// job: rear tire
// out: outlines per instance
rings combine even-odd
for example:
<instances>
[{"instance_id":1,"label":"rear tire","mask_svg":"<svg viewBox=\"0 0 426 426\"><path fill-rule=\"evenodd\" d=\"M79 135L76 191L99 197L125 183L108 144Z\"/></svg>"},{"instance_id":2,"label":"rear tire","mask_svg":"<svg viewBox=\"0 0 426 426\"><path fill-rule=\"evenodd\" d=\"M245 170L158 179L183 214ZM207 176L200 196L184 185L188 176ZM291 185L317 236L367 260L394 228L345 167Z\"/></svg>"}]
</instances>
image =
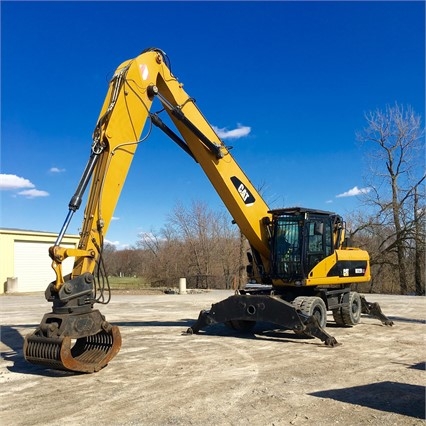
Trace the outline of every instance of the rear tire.
<instances>
[{"instance_id":1,"label":"rear tire","mask_svg":"<svg viewBox=\"0 0 426 426\"><path fill-rule=\"evenodd\" d=\"M361 314L361 307L362 309L361 299L360 295L356 292L349 292L349 298L348 305L337 309L333 310L333 317L337 325L351 327L358 324L360 322Z\"/></svg>"},{"instance_id":2,"label":"rear tire","mask_svg":"<svg viewBox=\"0 0 426 426\"><path fill-rule=\"evenodd\" d=\"M361 314L361 300L360 295L356 292L349 292L349 302L348 306L342 307L342 316L344 320L345 325L354 326L360 322Z\"/></svg>"},{"instance_id":3,"label":"rear tire","mask_svg":"<svg viewBox=\"0 0 426 426\"><path fill-rule=\"evenodd\" d=\"M344 327L345 325L345 323L342 314L342 308L332 309L333 318L337 326Z\"/></svg>"}]
</instances>

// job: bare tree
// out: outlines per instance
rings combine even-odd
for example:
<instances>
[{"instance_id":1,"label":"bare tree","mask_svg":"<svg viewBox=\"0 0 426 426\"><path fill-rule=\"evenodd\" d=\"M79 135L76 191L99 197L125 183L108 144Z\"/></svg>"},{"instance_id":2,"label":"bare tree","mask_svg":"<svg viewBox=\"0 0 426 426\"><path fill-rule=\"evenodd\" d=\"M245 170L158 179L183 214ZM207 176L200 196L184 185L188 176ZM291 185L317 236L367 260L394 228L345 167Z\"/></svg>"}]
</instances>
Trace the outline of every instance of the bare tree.
<instances>
[{"instance_id":1,"label":"bare tree","mask_svg":"<svg viewBox=\"0 0 426 426\"><path fill-rule=\"evenodd\" d=\"M424 263L421 258L422 249L424 254L424 208L425 204L424 183L425 178L424 157L424 135L420 117L409 107L405 108L397 104L386 107L385 111L378 110L366 114L367 127L358 134L358 139L367 146L371 162L367 184L370 190L363 198L371 208L368 223L363 223L364 230L368 227L380 233L381 240L379 245L380 261L392 265L394 256L401 294L407 294L413 282L410 278L412 270L418 271L419 281L424 274ZM424 281L417 283L415 290L417 294L424 292ZM417 249L417 255L410 256ZM415 260L410 264L410 258Z\"/></svg>"},{"instance_id":2,"label":"bare tree","mask_svg":"<svg viewBox=\"0 0 426 426\"><path fill-rule=\"evenodd\" d=\"M226 289L231 288L238 287L241 261L239 250L239 230L236 225L233 225L228 213L223 211L215 214L215 219L212 225L214 246L215 246L215 268L223 273Z\"/></svg>"},{"instance_id":3,"label":"bare tree","mask_svg":"<svg viewBox=\"0 0 426 426\"><path fill-rule=\"evenodd\" d=\"M118 275L118 266L115 255L117 251L116 247L112 244L108 243L105 243L103 247L102 256L104 265L106 265L106 271L108 275Z\"/></svg>"},{"instance_id":4,"label":"bare tree","mask_svg":"<svg viewBox=\"0 0 426 426\"><path fill-rule=\"evenodd\" d=\"M367 215L365 211L356 213L352 218L351 225L347 228L351 230L351 241L354 246L359 247L368 251L370 255L370 261L372 272L372 277L369 284L357 284L358 291L364 291L372 293L388 293L392 294L399 291L399 279L395 272L398 268L397 258L395 252L387 252L383 246L383 242L389 239L393 234L393 230L378 221L375 215Z\"/></svg>"},{"instance_id":5,"label":"bare tree","mask_svg":"<svg viewBox=\"0 0 426 426\"><path fill-rule=\"evenodd\" d=\"M143 260L144 264L143 275L149 282L164 286L172 286L176 284L178 278L186 275L185 257L184 248L182 242L176 234L173 228L168 223L158 232L154 230L139 235L138 247L143 251Z\"/></svg>"},{"instance_id":6,"label":"bare tree","mask_svg":"<svg viewBox=\"0 0 426 426\"><path fill-rule=\"evenodd\" d=\"M167 222L160 232L153 231L140 235L138 246L143 250L146 267L145 277L150 281L168 285L179 277L188 277L188 286L203 287L222 287L230 288L238 275L240 264L238 228L232 224L230 216L225 212L214 212L204 203L196 201L188 208L179 203L175 207L169 216Z\"/></svg>"},{"instance_id":7,"label":"bare tree","mask_svg":"<svg viewBox=\"0 0 426 426\"><path fill-rule=\"evenodd\" d=\"M118 276L134 277L138 275L138 271L141 263L141 255L140 251L134 248L125 248L127 249L119 250L115 251L115 259L118 270Z\"/></svg>"},{"instance_id":8,"label":"bare tree","mask_svg":"<svg viewBox=\"0 0 426 426\"><path fill-rule=\"evenodd\" d=\"M175 228L176 233L178 233L190 250L190 257L192 260L193 271L198 275L207 275L211 274L211 263L213 248L212 227L213 219L213 215L206 205L200 202L193 202L190 211L181 204L177 204L169 218L170 225Z\"/></svg>"}]
</instances>

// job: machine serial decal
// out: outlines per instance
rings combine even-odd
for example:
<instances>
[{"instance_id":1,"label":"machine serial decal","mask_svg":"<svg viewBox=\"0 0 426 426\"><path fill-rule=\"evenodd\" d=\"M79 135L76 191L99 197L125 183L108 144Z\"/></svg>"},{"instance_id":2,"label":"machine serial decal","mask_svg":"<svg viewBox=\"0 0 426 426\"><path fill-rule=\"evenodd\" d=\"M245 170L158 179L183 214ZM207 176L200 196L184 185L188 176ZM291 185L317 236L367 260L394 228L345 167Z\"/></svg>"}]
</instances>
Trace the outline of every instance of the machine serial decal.
<instances>
[{"instance_id":1,"label":"machine serial decal","mask_svg":"<svg viewBox=\"0 0 426 426\"><path fill-rule=\"evenodd\" d=\"M242 182L235 176L231 176L231 180L234 186L240 195L245 204L248 206L252 205L255 201L255 198Z\"/></svg>"},{"instance_id":2,"label":"machine serial decal","mask_svg":"<svg viewBox=\"0 0 426 426\"><path fill-rule=\"evenodd\" d=\"M328 276L352 277L357 276L364 276L367 270L367 261L363 261L355 260L353 261L349 260L344 261L338 261L330 270L327 275Z\"/></svg>"}]
</instances>

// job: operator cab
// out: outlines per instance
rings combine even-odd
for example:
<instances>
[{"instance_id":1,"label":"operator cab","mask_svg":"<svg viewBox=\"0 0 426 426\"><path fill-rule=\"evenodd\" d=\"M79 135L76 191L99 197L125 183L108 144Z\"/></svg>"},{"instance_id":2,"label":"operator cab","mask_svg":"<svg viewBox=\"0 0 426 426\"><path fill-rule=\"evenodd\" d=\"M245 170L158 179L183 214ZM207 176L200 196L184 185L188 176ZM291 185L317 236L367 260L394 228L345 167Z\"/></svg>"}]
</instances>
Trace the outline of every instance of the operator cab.
<instances>
[{"instance_id":1,"label":"operator cab","mask_svg":"<svg viewBox=\"0 0 426 426\"><path fill-rule=\"evenodd\" d=\"M271 278L290 283L303 280L308 277L309 272L322 260L333 253L335 249L340 247L344 225L341 217L332 212L295 207L269 211L272 215L271 230L271 241L272 271Z\"/></svg>"}]
</instances>

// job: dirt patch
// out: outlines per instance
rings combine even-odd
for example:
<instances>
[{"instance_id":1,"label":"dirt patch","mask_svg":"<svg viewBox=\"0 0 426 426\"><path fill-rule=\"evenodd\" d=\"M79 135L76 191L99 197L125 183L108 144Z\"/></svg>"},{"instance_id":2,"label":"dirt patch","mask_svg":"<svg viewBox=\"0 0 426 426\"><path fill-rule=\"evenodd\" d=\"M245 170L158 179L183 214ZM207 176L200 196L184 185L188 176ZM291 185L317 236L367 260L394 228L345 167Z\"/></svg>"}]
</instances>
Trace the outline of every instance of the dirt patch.
<instances>
[{"instance_id":1,"label":"dirt patch","mask_svg":"<svg viewBox=\"0 0 426 426\"><path fill-rule=\"evenodd\" d=\"M384 311L396 324L392 328L383 326L376 320L363 316L360 324L352 328L338 328L329 315L328 330L342 345L331 349L316 339L303 339L288 331L277 329L271 324L258 324L251 335L239 335L222 325L214 325L199 335L187 336L184 331L197 319L199 311L230 295L230 291L214 291L188 295L166 294L114 294L111 304L98 307L109 321L120 326L123 342L122 350L103 371L89 375L77 375L46 369L26 363L22 354L23 337L37 326L43 314L51 309L42 295L1 297L1 357L0 370L2 423L12 425L278 425L424 425L425 410L426 354L425 298L375 295L366 299L380 302Z\"/></svg>"}]
</instances>

